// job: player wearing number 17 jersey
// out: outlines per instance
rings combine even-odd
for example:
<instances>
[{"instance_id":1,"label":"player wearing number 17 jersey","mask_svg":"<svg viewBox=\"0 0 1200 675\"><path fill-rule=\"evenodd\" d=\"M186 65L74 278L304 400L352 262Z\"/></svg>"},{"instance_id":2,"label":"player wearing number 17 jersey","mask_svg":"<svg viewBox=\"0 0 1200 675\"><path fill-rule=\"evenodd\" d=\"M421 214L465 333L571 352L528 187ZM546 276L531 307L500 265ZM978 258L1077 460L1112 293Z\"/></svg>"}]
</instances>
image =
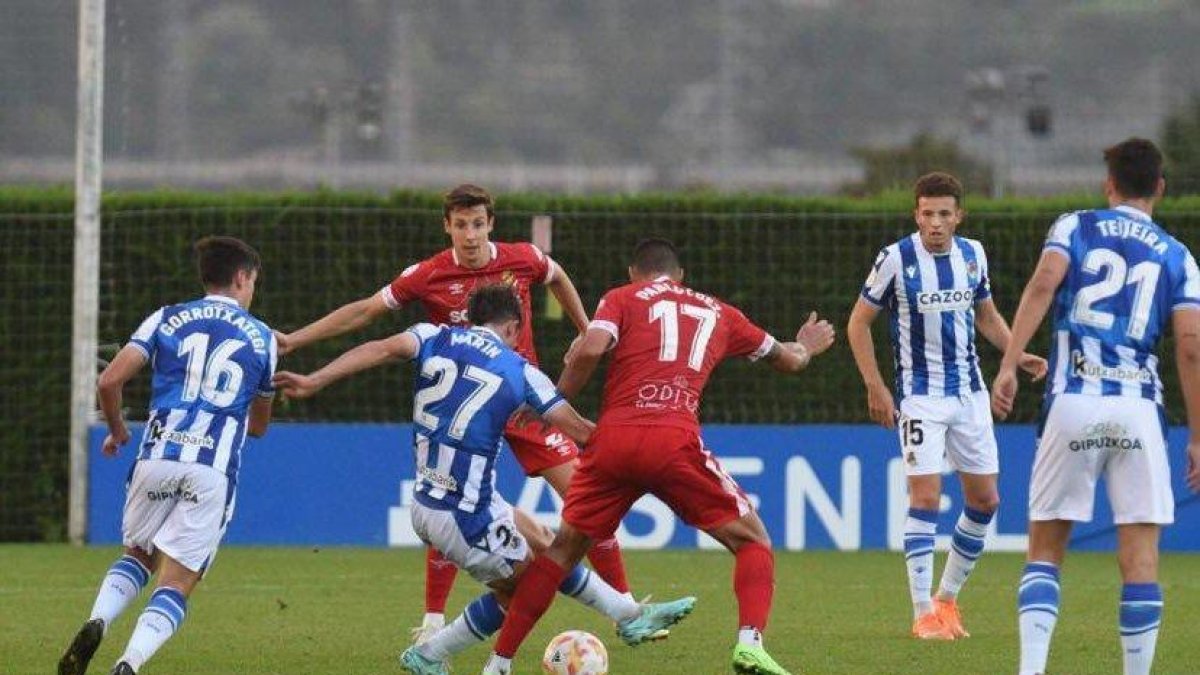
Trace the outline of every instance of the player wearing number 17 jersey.
<instances>
[{"instance_id":1,"label":"player wearing number 17 jersey","mask_svg":"<svg viewBox=\"0 0 1200 675\"><path fill-rule=\"evenodd\" d=\"M666 240L651 239L637 245L629 272L631 283L606 293L587 331L560 379L560 390L570 397L584 386L604 354L612 350L598 427L567 492L562 527L549 551L538 556L519 584L486 673L509 673L515 651L550 604L554 590L595 540L610 537L634 502L647 493L657 496L687 523L710 534L736 555L734 589L739 601L739 635L732 662L737 673L786 673L762 648L761 630L765 629L773 592L773 557L765 527L745 495L702 442L697 414L704 388L713 369L728 357L763 360L779 371L796 372L833 343L833 328L813 314L792 343L781 344L745 317L737 308L681 284L682 271L675 248ZM677 621L691 611L691 600L667 607L669 621Z\"/></svg>"},{"instance_id":2,"label":"player wearing number 17 jersey","mask_svg":"<svg viewBox=\"0 0 1200 675\"><path fill-rule=\"evenodd\" d=\"M201 280L208 294L204 298L162 307L145 320L99 378L98 399L110 432L101 450L111 457L131 438L121 413L121 389L149 362L153 371L150 413L129 480L122 524L124 555L110 568L101 585L90 616L58 664L59 675L83 674L106 630L157 572L158 583L113 673L119 675L134 673L182 626L190 594L208 568L232 515L241 449L247 435L259 436L265 433L270 417L277 344L271 330L248 311L254 295L261 259L251 247L232 237L209 237L195 244Z\"/></svg>"},{"instance_id":3,"label":"player wearing number 17 jersey","mask_svg":"<svg viewBox=\"0 0 1200 675\"><path fill-rule=\"evenodd\" d=\"M1091 521L1096 481L1104 476L1118 534L1118 556L1124 584L1120 598L1119 625L1126 675L1144 675L1150 673L1162 611L1162 592L1157 582L1159 528L1174 521L1174 501L1166 449L1162 391L1155 352L1169 319L1174 327L1178 367L1190 429L1187 481L1192 489L1200 489L1200 270L1188 249L1151 219L1153 207L1164 191L1163 156L1150 140L1130 139L1106 150L1108 208L1067 214L1052 226L1037 268L1025 289L1013 325L1013 336L995 381L992 405L999 417L1009 414L1017 388L1013 372L1015 357L1032 336L1053 302L1052 362L1030 486L1029 557L1018 595L1022 675L1044 673L1059 606L1059 571L1074 521Z\"/></svg>"}]
</instances>

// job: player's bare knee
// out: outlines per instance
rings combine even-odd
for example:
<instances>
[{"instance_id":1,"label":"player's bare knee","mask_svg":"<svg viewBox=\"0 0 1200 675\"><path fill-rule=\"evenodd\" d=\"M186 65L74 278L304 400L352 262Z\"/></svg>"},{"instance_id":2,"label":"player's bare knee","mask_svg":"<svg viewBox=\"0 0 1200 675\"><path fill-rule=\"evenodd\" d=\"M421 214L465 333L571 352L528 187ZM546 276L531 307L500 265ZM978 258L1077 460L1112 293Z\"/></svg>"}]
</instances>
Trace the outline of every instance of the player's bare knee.
<instances>
[{"instance_id":1,"label":"player's bare knee","mask_svg":"<svg viewBox=\"0 0 1200 675\"><path fill-rule=\"evenodd\" d=\"M978 496L974 498L967 498L966 503L973 510L987 514L993 514L998 510L1000 503L1000 499L998 493L993 493L989 495Z\"/></svg>"},{"instance_id":2,"label":"player's bare knee","mask_svg":"<svg viewBox=\"0 0 1200 675\"><path fill-rule=\"evenodd\" d=\"M593 540L581 531L564 522L555 537L551 546L545 554L561 566L568 569L579 563L591 547Z\"/></svg>"},{"instance_id":3,"label":"player's bare knee","mask_svg":"<svg viewBox=\"0 0 1200 675\"><path fill-rule=\"evenodd\" d=\"M1149 583L1157 580L1158 564L1159 556L1156 548L1135 547L1127 547L1120 550L1118 556L1118 562L1124 583Z\"/></svg>"}]
</instances>

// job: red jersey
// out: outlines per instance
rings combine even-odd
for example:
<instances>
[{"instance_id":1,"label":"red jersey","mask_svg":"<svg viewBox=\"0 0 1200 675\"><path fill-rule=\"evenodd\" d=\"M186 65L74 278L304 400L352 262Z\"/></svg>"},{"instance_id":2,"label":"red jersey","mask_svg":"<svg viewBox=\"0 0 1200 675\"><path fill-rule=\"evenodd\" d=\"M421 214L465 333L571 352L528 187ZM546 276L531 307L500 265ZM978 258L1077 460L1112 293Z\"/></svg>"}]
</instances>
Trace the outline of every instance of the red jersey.
<instances>
[{"instance_id":1,"label":"red jersey","mask_svg":"<svg viewBox=\"0 0 1200 675\"><path fill-rule=\"evenodd\" d=\"M419 301L423 304L431 321L435 323L460 326L468 326L467 307L469 295L477 287L498 283L504 283L514 286L521 301L523 316L522 326L515 350L534 365L538 364L533 339L530 289L532 285L548 283L554 275L552 260L531 243L499 243L489 242L491 260L481 269L471 269L459 264L454 249L448 249L409 267L379 292L388 308L399 309L403 304Z\"/></svg>"},{"instance_id":2,"label":"red jersey","mask_svg":"<svg viewBox=\"0 0 1200 675\"><path fill-rule=\"evenodd\" d=\"M599 424L670 426L699 432L698 410L702 392L713 369L727 357L746 356L753 360L763 357L773 348L776 340L749 320L736 307L672 281L665 276L650 282L636 282L611 290L603 297L589 326L609 332L616 340L607 375Z\"/></svg>"}]
</instances>

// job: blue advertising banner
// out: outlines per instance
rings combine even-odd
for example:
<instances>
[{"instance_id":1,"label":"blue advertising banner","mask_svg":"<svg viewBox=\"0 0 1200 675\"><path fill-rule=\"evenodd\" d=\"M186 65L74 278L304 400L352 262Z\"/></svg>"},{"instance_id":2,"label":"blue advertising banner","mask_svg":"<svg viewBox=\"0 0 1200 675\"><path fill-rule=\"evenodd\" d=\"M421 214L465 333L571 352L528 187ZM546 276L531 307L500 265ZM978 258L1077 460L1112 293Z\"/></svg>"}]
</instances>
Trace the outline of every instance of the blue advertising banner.
<instances>
[{"instance_id":1,"label":"blue advertising banner","mask_svg":"<svg viewBox=\"0 0 1200 675\"><path fill-rule=\"evenodd\" d=\"M244 450L234 518L226 538L226 543L268 545L418 546L409 524L413 467L410 424L319 424L277 423L263 439L251 439ZM755 503L778 549L902 549L903 522L907 506L904 471L895 436L882 428L865 425L709 425L704 428L705 442ZM1029 476L1033 454L1034 430L1031 426L1003 425L997 427L1001 464L1000 490L1002 503L990 544L991 550L1024 550ZM89 542L119 543L125 481L132 463L132 444L114 461L99 454L104 427L91 429ZM618 534L626 548L717 548L716 542L680 522L660 501L648 496L636 504ZM1182 480L1187 429L1174 428L1169 437L1178 522L1164 532L1163 547L1170 550L1200 550L1200 510ZM541 479L526 479L507 451L498 465L498 486L507 499L552 527L558 522L559 499ZM1076 526L1073 548L1107 550L1115 547L1115 534L1102 482L1093 523ZM957 479L947 474L939 526L943 548L962 505ZM142 429L131 428L136 440Z\"/></svg>"}]
</instances>

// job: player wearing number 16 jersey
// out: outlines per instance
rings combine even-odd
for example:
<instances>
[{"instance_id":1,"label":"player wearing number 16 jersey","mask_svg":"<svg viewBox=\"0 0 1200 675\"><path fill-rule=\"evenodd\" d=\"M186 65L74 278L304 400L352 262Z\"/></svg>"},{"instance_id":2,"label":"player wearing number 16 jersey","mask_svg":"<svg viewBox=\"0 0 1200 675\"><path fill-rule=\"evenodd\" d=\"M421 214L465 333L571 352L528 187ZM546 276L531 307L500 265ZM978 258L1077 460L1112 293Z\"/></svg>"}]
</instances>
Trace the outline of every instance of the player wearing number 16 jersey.
<instances>
[{"instance_id":1,"label":"player wearing number 16 jersey","mask_svg":"<svg viewBox=\"0 0 1200 675\"><path fill-rule=\"evenodd\" d=\"M1162 610L1162 592L1157 582L1159 528L1174 521L1174 501L1166 449L1162 391L1155 352L1169 320L1174 326L1178 367L1190 428L1187 481L1192 489L1200 489L1200 271L1190 251L1150 218L1165 187L1162 153L1150 141L1132 138L1106 150L1108 208L1067 214L1052 226L1037 268L1025 289L1013 325L1013 335L994 384L993 407L1001 418L1010 412L1017 387L1013 372L1016 354L1029 341L1053 302L1052 362L1030 488L1028 561L1018 596L1022 675L1044 672L1058 612L1059 572L1073 523L1091 521L1096 481L1104 477L1118 533L1118 556L1124 584L1120 600L1119 623L1126 675L1150 673Z\"/></svg>"},{"instance_id":2,"label":"player wearing number 16 jersey","mask_svg":"<svg viewBox=\"0 0 1200 675\"><path fill-rule=\"evenodd\" d=\"M210 564L232 515L241 449L247 435L264 435L270 419L277 345L270 329L247 311L254 296L261 259L251 247L232 237L209 237L195 244L201 280L208 294L204 298L162 307L145 320L99 378L98 399L110 432L101 450L111 457L131 438L121 413L121 389L149 362L153 371L150 413L130 477L122 524L124 555L111 567L101 585L90 616L59 663L59 675L83 674L106 630L157 572L159 582L138 622L124 654L112 672L117 675L133 674L178 630L187 612L187 599Z\"/></svg>"},{"instance_id":3,"label":"player wearing number 16 jersey","mask_svg":"<svg viewBox=\"0 0 1200 675\"><path fill-rule=\"evenodd\" d=\"M275 378L287 396L306 397L351 374L398 359L412 359L417 369L413 407L413 446L416 468L415 502L411 516L415 533L449 560L501 595L486 594L475 600L459 618L401 654L401 666L418 675L446 674L448 656L484 639L499 627L504 615L500 606L525 568L540 535L530 531L494 487L494 465L507 422L519 407L526 404L580 443L586 442L594 425L579 416L544 374L512 349L522 331L522 305L509 286L501 284L478 288L469 298L468 313L474 327L466 328L417 324L401 334L355 347L308 377L284 371ZM602 612L618 624L629 643L657 637L664 627L655 622L655 605L640 605L579 565L559 589Z\"/></svg>"},{"instance_id":4,"label":"player wearing number 16 jersey","mask_svg":"<svg viewBox=\"0 0 1200 675\"><path fill-rule=\"evenodd\" d=\"M737 308L681 284L682 271L675 248L666 240L652 239L637 245L629 272L631 283L607 292L560 380L560 390L570 397L585 385L603 355L611 350L601 415L594 435L568 490L562 526L550 550L537 557L520 583L485 673L509 673L515 651L550 604L554 590L595 540L610 537L634 502L647 493L659 497L687 523L709 533L736 555L734 589L739 601L739 635L732 662L737 673L786 673L762 648L761 631L765 629L773 592L773 556L764 526L748 499L703 443L697 418L702 392L714 368L728 357L763 360L782 372L798 372L833 343L833 328L813 314L792 343L781 344L745 317ZM692 609L691 600L665 607L667 621L678 621Z\"/></svg>"}]
</instances>

